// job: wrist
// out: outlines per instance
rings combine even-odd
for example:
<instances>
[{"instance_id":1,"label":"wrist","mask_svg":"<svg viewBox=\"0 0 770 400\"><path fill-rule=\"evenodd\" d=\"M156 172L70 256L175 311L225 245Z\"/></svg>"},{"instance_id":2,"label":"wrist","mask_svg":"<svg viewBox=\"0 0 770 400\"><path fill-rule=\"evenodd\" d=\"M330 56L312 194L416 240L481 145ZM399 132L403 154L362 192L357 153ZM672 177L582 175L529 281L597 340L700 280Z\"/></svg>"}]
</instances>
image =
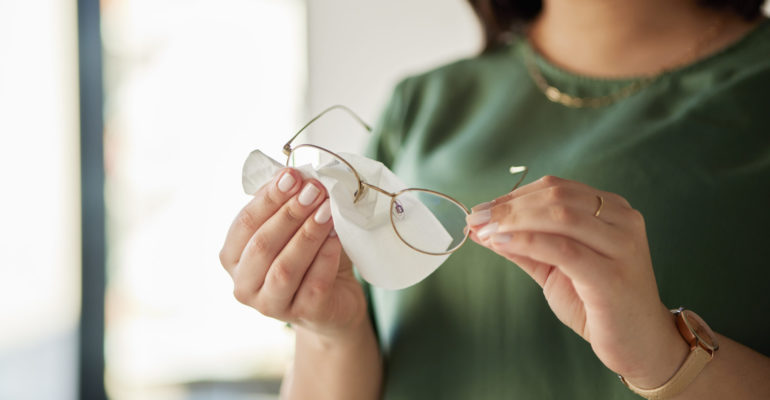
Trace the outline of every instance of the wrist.
<instances>
[{"instance_id":1,"label":"wrist","mask_svg":"<svg viewBox=\"0 0 770 400\"><path fill-rule=\"evenodd\" d=\"M296 339L297 347L303 346L325 351L351 349L360 348L361 345L367 344L374 339L374 332L367 314L362 317L354 319L347 327L330 330L316 330L299 325L295 325Z\"/></svg>"},{"instance_id":2,"label":"wrist","mask_svg":"<svg viewBox=\"0 0 770 400\"><path fill-rule=\"evenodd\" d=\"M626 381L640 388L656 388L662 386L673 377L688 357L690 351L690 347L678 331L675 321L675 316L668 310L664 310L663 317L654 329L653 342L650 346L649 357L633 371L622 376Z\"/></svg>"},{"instance_id":3,"label":"wrist","mask_svg":"<svg viewBox=\"0 0 770 400\"><path fill-rule=\"evenodd\" d=\"M300 399L378 399L382 377L382 359L368 314L364 314L364 318L354 319L355 323L347 323L343 327L337 327L333 329L315 330L310 326L303 326L295 324L296 342L292 372L293 379L287 383L285 398Z\"/></svg>"}]
</instances>

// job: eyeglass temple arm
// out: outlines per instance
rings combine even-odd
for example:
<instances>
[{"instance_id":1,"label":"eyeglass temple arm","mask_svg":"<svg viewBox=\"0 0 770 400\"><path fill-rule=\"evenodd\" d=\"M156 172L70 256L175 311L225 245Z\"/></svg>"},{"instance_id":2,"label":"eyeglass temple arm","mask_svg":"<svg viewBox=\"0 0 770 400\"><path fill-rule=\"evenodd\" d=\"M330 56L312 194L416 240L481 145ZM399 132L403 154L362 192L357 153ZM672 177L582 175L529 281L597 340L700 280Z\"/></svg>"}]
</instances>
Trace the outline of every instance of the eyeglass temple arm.
<instances>
[{"instance_id":1,"label":"eyeglass temple arm","mask_svg":"<svg viewBox=\"0 0 770 400\"><path fill-rule=\"evenodd\" d=\"M345 111L350 115L357 121L369 132L373 131L372 130L371 126L364 122L362 118L349 108L343 105L334 105L329 107L313 118L307 123L297 132L293 135L289 141L283 146L283 152L287 157L291 152L291 144L299 135L301 133L317 120L319 119L327 113L333 110L338 109Z\"/></svg>"},{"instance_id":2,"label":"eyeglass temple arm","mask_svg":"<svg viewBox=\"0 0 770 400\"><path fill-rule=\"evenodd\" d=\"M366 123L360 116L346 106L342 105L334 105L324 110L308 122L292 136L288 142L283 147L284 154L288 156L291 152L291 143L306 129L317 120L332 110L339 109L346 112L350 115L365 128L370 133L372 130L371 126ZM524 166L512 166L508 169L510 174L521 174L519 179L512 190L514 190L518 188L525 178L528 172L528 167Z\"/></svg>"},{"instance_id":3,"label":"eyeglass temple arm","mask_svg":"<svg viewBox=\"0 0 770 400\"><path fill-rule=\"evenodd\" d=\"M523 181L525 178L528 172L528 167L524 166L511 166L509 169L509 173L513 175L516 174L521 174L519 179L513 188L512 191L517 189Z\"/></svg>"}]
</instances>

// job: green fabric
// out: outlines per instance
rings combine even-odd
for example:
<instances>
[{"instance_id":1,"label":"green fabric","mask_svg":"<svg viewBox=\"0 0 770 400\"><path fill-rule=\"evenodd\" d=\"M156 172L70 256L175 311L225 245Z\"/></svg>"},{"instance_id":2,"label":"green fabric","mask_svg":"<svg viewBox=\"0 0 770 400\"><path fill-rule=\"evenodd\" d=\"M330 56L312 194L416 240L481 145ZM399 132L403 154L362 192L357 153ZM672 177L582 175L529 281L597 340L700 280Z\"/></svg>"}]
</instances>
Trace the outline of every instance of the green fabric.
<instances>
[{"instance_id":1,"label":"green fabric","mask_svg":"<svg viewBox=\"0 0 770 400\"><path fill-rule=\"evenodd\" d=\"M649 87L624 100L600 109L571 109L549 102L534 85L523 63L523 41L404 80L398 86L377 127L369 154L387 164L410 186L430 188L450 194L469 207L508 192L517 179L506 172L510 165L527 165L531 169L525 184L547 174L573 179L624 196L645 216L657 280L663 302L672 308L682 305L698 312L717 331L769 356L770 292L770 211L770 23L765 23L724 51L686 67L664 74ZM368 287L374 320L386 361L385 399L637 399L594 355L588 343L558 321L548 307L539 287L514 264L469 241L429 278L400 292ZM569 93L603 96L628 83L575 76L537 59L547 81Z\"/></svg>"}]
</instances>

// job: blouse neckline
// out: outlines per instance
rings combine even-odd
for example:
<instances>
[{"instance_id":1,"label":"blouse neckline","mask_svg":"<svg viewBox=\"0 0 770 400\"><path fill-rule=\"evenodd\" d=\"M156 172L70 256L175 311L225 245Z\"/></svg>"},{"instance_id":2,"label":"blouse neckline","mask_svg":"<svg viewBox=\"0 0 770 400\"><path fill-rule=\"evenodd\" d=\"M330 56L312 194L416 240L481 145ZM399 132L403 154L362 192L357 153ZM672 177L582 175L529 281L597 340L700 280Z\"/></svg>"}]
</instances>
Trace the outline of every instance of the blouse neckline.
<instances>
[{"instance_id":1,"label":"blouse neckline","mask_svg":"<svg viewBox=\"0 0 770 400\"><path fill-rule=\"evenodd\" d=\"M527 52L534 56L534 60L538 67L546 78L554 80L563 84L586 86L599 89L602 87L615 88L621 85L626 85L632 82L652 78L657 80L702 69L743 48L751 45L756 37L760 36L766 31L770 29L770 18L766 18L753 29L732 43L690 63L666 70L656 76L636 76L612 78L606 78L575 73L556 65L537 52L525 38L520 38L512 43L511 49L521 58L528 57Z\"/></svg>"}]
</instances>

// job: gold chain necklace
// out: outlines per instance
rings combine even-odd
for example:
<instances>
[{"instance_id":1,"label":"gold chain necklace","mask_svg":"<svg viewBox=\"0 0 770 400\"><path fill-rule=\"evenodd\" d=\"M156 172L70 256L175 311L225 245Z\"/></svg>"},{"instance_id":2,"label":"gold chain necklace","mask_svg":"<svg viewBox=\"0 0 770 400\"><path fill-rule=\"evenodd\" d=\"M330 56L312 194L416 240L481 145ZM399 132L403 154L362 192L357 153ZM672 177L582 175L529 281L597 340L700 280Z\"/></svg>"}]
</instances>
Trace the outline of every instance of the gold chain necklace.
<instances>
[{"instance_id":1,"label":"gold chain necklace","mask_svg":"<svg viewBox=\"0 0 770 400\"><path fill-rule=\"evenodd\" d=\"M659 73L646 77L640 78L626 85L607 95L591 97L580 97L567 94L549 83L543 75L535 60L534 45L529 39L529 46L525 46L525 63L530 76L536 85L549 101L573 108L597 108L604 107L631 96L649 86L667 71L697 57L704 44L716 37L724 29L726 17L722 17L716 21L698 41L688 49L684 56L670 67L662 69Z\"/></svg>"}]
</instances>

